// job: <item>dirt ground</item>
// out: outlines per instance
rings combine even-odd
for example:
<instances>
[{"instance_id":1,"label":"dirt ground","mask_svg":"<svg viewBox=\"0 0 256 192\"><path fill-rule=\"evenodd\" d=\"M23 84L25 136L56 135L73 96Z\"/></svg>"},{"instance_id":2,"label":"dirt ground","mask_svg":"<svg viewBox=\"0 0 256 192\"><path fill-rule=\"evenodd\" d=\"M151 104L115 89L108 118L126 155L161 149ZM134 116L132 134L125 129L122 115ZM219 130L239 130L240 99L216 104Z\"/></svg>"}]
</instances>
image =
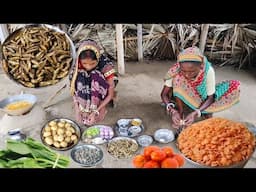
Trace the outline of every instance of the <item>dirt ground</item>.
<instances>
[{"instance_id":1,"label":"dirt ground","mask_svg":"<svg viewBox=\"0 0 256 192\"><path fill-rule=\"evenodd\" d=\"M118 93L115 108L108 108L108 113L105 119L100 124L113 126L119 118L133 118L137 117L142 119L145 129L144 134L153 135L156 130L160 128L172 129L170 125L170 120L165 112L164 108L160 105L161 101L160 94L163 84L163 78L166 72L172 63L171 61L146 61L142 62L126 62L125 66L126 74L119 77L119 83L116 89ZM44 88L36 89L25 88L13 82L1 71L0 78L0 100L8 96L21 93L20 92L35 94L38 98L38 102L30 113L26 115L16 117L12 117L0 112L0 135L1 137L0 148L4 148L5 142L6 134L9 129L20 128L28 135L40 141L40 130L47 120L58 117L64 117L74 120L74 111L72 107L72 101L69 93L68 86L56 97L48 104L50 106L44 110L43 107L45 103L55 92L59 88L68 83L67 78L56 85ZM255 111L256 103L256 75L242 70L238 71L232 67L226 67L220 68L216 67L216 81L231 79L236 79L241 81L241 99L240 103L225 111L213 115L228 118L237 121L249 122L256 125ZM131 158L122 160L113 158L106 151L106 144L100 145L104 152L104 162L98 167L107 168L132 168ZM255 153L245 167L248 168L256 168ZM71 160L70 168L82 168ZM184 168L193 168L195 166L186 161ZM175 150L175 141L166 145L174 146ZM62 153L70 156L70 150ZM144 148L140 148L137 153L141 152ZM87 127L81 126L81 129L83 130ZM155 143L156 145L165 146L165 145Z\"/></svg>"}]
</instances>

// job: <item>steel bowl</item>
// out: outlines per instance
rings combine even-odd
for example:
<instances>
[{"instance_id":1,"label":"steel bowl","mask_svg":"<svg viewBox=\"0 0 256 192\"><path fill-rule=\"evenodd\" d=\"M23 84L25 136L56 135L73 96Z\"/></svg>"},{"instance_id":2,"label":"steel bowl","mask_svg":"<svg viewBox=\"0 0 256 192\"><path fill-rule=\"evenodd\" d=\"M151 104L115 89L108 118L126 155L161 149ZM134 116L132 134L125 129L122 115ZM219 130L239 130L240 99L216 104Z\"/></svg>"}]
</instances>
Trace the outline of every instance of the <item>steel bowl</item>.
<instances>
[{"instance_id":1,"label":"steel bowl","mask_svg":"<svg viewBox=\"0 0 256 192\"><path fill-rule=\"evenodd\" d=\"M63 118L55 118L57 119L53 119L49 121L45 124L41 130L40 136L41 138L42 143L47 146L55 150L61 151L65 151L70 149L74 147L76 145L77 145L81 137L81 130L77 123L76 123L73 121L69 119ZM44 130L51 121L55 121L56 123L61 122L66 122L71 124L71 125L75 130L75 135L77 135L77 139L76 142L75 142L71 144L66 147L62 147L60 148L56 147L53 145L51 145L47 144L44 138L43 134Z\"/></svg>"},{"instance_id":2,"label":"steel bowl","mask_svg":"<svg viewBox=\"0 0 256 192\"><path fill-rule=\"evenodd\" d=\"M253 124L249 122L240 122L243 123L249 130L250 131L251 131L256 138L256 126Z\"/></svg>"},{"instance_id":3,"label":"steel bowl","mask_svg":"<svg viewBox=\"0 0 256 192\"><path fill-rule=\"evenodd\" d=\"M137 140L140 146L145 147L150 145L151 143L152 145L153 139L150 135L142 135L138 137Z\"/></svg>"},{"instance_id":4,"label":"steel bowl","mask_svg":"<svg viewBox=\"0 0 256 192\"><path fill-rule=\"evenodd\" d=\"M74 161L80 165L86 167L93 167L98 165L102 163L103 161L103 156L104 158L103 152L100 148L94 145L86 144L82 144L84 145L79 145L75 147L71 150L71 157L73 160Z\"/></svg>"},{"instance_id":5,"label":"steel bowl","mask_svg":"<svg viewBox=\"0 0 256 192\"><path fill-rule=\"evenodd\" d=\"M35 95L29 94L21 94L12 96L6 98L1 101L0 102L0 110L1 110L6 113L10 115L16 116L24 114L30 111L36 103L37 101L37 97ZM30 103L31 105L24 107L20 109L14 110L9 110L5 107L8 105L12 103L18 102L19 101L26 101Z\"/></svg>"},{"instance_id":6,"label":"steel bowl","mask_svg":"<svg viewBox=\"0 0 256 192\"><path fill-rule=\"evenodd\" d=\"M162 143L167 143L172 142L175 138L173 131L172 131L168 129L158 129L154 134L154 139L159 142Z\"/></svg>"},{"instance_id":7,"label":"steel bowl","mask_svg":"<svg viewBox=\"0 0 256 192\"><path fill-rule=\"evenodd\" d=\"M70 45L70 55L72 58L72 62L70 67L69 70L75 65L76 55L76 50L75 46L73 42L70 38L68 34L56 26L51 25L47 24L29 24L27 25L17 29L10 34L5 40L2 44L0 52L0 58L3 59L7 60L9 58L5 58L4 54L3 53L3 46L5 46L5 44L16 37L23 29L27 29L33 27L43 27L48 28L56 32L58 32L64 34ZM4 62L1 61L3 66L3 68L6 74L9 78L10 79L17 84L21 85L25 87L27 87L26 86L22 84L13 78L14 77L7 72L9 71L6 71L6 66L4 66ZM61 82L64 79L69 75L60 79L57 83ZM38 87L34 87L36 88L40 88L39 85Z\"/></svg>"}]
</instances>

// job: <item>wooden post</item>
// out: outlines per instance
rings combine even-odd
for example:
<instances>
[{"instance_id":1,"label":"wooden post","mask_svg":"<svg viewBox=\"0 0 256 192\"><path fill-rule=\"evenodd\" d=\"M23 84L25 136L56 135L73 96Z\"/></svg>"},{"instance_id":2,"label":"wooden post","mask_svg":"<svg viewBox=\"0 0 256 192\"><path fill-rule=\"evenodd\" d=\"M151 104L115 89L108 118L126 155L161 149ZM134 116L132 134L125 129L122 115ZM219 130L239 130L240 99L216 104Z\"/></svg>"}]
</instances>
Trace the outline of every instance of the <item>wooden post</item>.
<instances>
[{"instance_id":1,"label":"wooden post","mask_svg":"<svg viewBox=\"0 0 256 192\"><path fill-rule=\"evenodd\" d=\"M125 73L124 57L124 53L123 38L122 28L122 24L116 24L116 36L117 52L117 58L118 68L118 72L122 75L126 74Z\"/></svg>"},{"instance_id":2,"label":"wooden post","mask_svg":"<svg viewBox=\"0 0 256 192\"><path fill-rule=\"evenodd\" d=\"M199 47L202 52L203 54L204 52L206 43L207 37L209 26L209 24L202 24L201 28L200 41Z\"/></svg>"},{"instance_id":3,"label":"wooden post","mask_svg":"<svg viewBox=\"0 0 256 192\"><path fill-rule=\"evenodd\" d=\"M7 24L0 24L0 36L1 44L4 42L7 37L8 37L9 33L7 29Z\"/></svg>"},{"instance_id":4,"label":"wooden post","mask_svg":"<svg viewBox=\"0 0 256 192\"><path fill-rule=\"evenodd\" d=\"M138 60L141 61L143 60L143 45L142 47L143 43L142 28L142 24L137 24L137 39L138 55Z\"/></svg>"}]
</instances>

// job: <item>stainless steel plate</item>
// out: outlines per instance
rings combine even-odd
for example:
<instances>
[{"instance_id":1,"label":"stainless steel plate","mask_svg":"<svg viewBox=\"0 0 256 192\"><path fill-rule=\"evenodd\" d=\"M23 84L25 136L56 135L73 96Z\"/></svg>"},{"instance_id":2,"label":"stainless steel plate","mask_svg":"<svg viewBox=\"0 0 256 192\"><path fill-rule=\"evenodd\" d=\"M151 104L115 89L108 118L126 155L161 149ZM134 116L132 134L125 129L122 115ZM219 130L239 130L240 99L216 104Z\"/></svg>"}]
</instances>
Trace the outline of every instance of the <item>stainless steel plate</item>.
<instances>
[{"instance_id":1,"label":"stainless steel plate","mask_svg":"<svg viewBox=\"0 0 256 192\"><path fill-rule=\"evenodd\" d=\"M136 140L131 138L125 137L116 137L114 138L108 142L107 146L107 150L109 153L111 155L116 158L122 159L123 158L128 158L134 155L138 149L138 144Z\"/></svg>"},{"instance_id":2,"label":"stainless steel plate","mask_svg":"<svg viewBox=\"0 0 256 192\"><path fill-rule=\"evenodd\" d=\"M83 145L79 145L75 147L71 150L71 158L77 163L82 166L88 167L92 167L102 163L103 159L103 151L98 147L94 145L84 144Z\"/></svg>"},{"instance_id":3,"label":"stainless steel plate","mask_svg":"<svg viewBox=\"0 0 256 192\"><path fill-rule=\"evenodd\" d=\"M106 143L109 140L113 138L114 134L113 128L109 126L105 125L94 125L90 127L86 128L82 135L82 141L88 144L102 144ZM96 134L91 136L89 135L88 134L88 130L93 130L91 129L98 130L94 133ZM105 131L102 131L102 129L105 129Z\"/></svg>"},{"instance_id":4,"label":"stainless steel plate","mask_svg":"<svg viewBox=\"0 0 256 192\"><path fill-rule=\"evenodd\" d=\"M143 125L143 123L139 126L135 126L131 124L131 123L133 119L119 119L116 124L115 129L116 134L121 137L128 137L132 138L138 136L143 133L145 129ZM138 132L138 127L141 130L139 131Z\"/></svg>"}]
</instances>

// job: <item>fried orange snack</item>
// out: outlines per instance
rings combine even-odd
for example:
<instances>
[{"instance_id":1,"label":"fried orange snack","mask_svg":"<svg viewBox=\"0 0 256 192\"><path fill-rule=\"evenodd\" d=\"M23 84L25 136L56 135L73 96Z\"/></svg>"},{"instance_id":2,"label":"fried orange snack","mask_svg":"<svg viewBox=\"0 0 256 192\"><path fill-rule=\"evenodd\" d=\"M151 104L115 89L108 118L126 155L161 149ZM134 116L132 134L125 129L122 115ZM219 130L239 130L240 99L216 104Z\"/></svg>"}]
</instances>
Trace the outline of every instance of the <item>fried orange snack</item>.
<instances>
[{"instance_id":1,"label":"fried orange snack","mask_svg":"<svg viewBox=\"0 0 256 192\"><path fill-rule=\"evenodd\" d=\"M256 141L254 135L248 130L244 124L236 122L223 118L215 117L217 118L212 118L195 123L183 130L180 134L177 140L177 143L180 150L185 156L194 161L201 164L214 167L221 166L229 166L248 159L252 154L255 148Z\"/></svg>"}]
</instances>

